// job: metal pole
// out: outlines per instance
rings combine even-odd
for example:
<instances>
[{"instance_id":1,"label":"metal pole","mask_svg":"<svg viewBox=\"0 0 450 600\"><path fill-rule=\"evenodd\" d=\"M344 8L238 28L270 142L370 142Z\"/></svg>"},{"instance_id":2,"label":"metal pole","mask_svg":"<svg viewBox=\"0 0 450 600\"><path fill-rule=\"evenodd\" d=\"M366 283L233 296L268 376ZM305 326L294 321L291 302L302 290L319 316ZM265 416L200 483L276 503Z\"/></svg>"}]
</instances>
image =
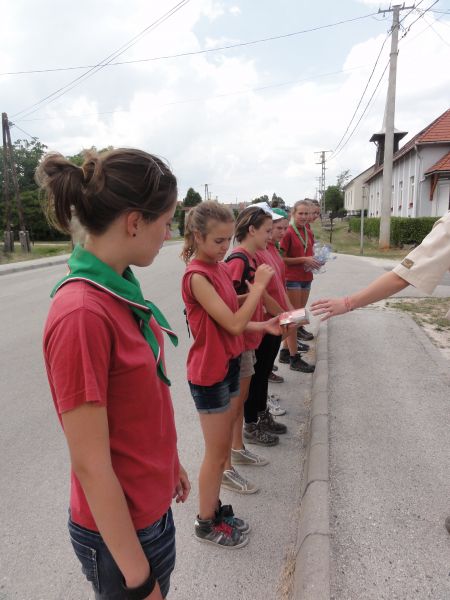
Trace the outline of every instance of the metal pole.
<instances>
[{"instance_id":1,"label":"metal pole","mask_svg":"<svg viewBox=\"0 0 450 600\"><path fill-rule=\"evenodd\" d=\"M393 162L394 134L395 108L396 82L398 49L399 14L400 9L404 7L400 5L392 6L393 16L391 43L390 61L389 80L385 113L385 143L384 156L382 196L380 218L380 226L379 245L380 249L388 249L390 244L390 230L391 208L392 184Z\"/></svg>"},{"instance_id":2,"label":"metal pole","mask_svg":"<svg viewBox=\"0 0 450 600\"><path fill-rule=\"evenodd\" d=\"M362 191L362 206L360 224L360 255L364 255L364 222L365 200L366 188L367 187L363 186Z\"/></svg>"}]
</instances>

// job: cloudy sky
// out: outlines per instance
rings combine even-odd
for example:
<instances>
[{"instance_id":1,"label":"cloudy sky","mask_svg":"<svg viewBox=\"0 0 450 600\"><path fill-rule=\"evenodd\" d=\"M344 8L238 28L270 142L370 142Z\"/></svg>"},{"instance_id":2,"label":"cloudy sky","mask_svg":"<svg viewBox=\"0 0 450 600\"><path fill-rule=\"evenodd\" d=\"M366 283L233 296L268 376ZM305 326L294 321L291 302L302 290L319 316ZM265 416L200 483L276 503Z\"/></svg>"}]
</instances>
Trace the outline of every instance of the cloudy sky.
<instances>
[{"instance_id":1,"label":"cloudy sky","mask_svg":"<svg viewBox=\"0 0 450 600\"><path fill-rule=\"evenodd\" d=\"M320 171L316 150L335 150L351 119L390 27L392 15L377 14L379 8L388 8L388 4L370 0L324 0L317 2L298 0L184 0L126 0L80 0L72 2L10 0L2 4L2 23L0 27L0 107L17 126L11 130L14 139L35 135L52 150L74 155L83 147L130 146L142 148L167 158L178 177L181 198L190 185L201 191L208 182L212 196L229 203L275 192L291 204L298 198L315 195ZM396 126L409 132L406 140L450 107L450 0L417 0L415 11L403 10L399 49ZM367 111L349 142L327 164L327 183L334 183L338 173L348 168L354 176L374 162L375 148L368 140L382 125L387 83L387 70ZM348 133L352 132L387 64L391 39L386 41L370 84ZM138 61L87 72L121 49L125 49L113 62ZM211 52L201 51L279 36L283 38ZM179 9L156 27L148 27L179 3ZM5 73L70 67L84 68L25 74ZM126 45L146 29L130 48ZM189 52L188 56L161 58Z\"/></svg>"}]
</instances>

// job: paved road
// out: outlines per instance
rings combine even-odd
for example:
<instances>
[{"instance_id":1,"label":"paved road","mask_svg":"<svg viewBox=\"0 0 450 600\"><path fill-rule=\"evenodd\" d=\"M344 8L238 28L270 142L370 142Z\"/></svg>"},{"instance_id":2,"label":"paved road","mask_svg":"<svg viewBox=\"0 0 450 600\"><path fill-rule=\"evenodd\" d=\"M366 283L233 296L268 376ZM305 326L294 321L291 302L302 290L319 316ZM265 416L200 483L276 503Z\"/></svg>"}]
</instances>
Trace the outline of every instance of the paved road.
<instances>
[{"instance_id":1,"label":"paved road","mask_svg":"<svg viewBox=\"0 0 450 600\"><path fill-rule=\"evenodd\" d=\"M53 285L65 272L65 266L59 266L0 276L0 351L2 359L0 369L0 487L2 501L0 505L1 538L0 549L0 600L87 600L93 597L83 581L68 542L65 525L68 494L68 456L48 390L41 354L41 333L49 302L48 294ZM240 514L252 522L253 532L250 544L245 549L234 551L218 551L193 540L193 522L196 512L196 476L202 453L202 440L197 418L185 381L185 360L189 343L184 322L179 287L183 266L178 257L180 245L165 246L154 266L139 273L146 296L161 306L181 338L180 346L175 350L168 344L168 358L179 438L180 455L194 482L192 497L185 506L175 508L178 537L178 560L170 596L171 600L243 600L253 598L276 598L275 590L284 566L286 554L295 538L300 478L304 452L301 433L307 417L311 376L293 373L281 365L280 371L286 378L286 383L275 390L284 396L290 414L284 419L290 430L278 447L260 451L271 459L270 466L248 472L261 487L261 493L243 498L225 491L222 500L227 503L231 501Z\"/></svg>"},{"instance_id":2,"label":"paved road","mask_svg":"<svg viewBox=\"0 0 450 600\"><path fill-rule=\"evenodd\" d=\"M450 364L410 317L397 311L373 308L357 311L330 321L329 332L330 507L330 523L332 550L332 600L448 600L450 596L450 539L442 524L450 512ZM314 284L316 296L349 293L366 284L390 266L384 261L340 256ZM446 274L435 295L450 297L450 279ZM401 296L419 296L414 288L406 288Z\"/></svg>"}]
</instances>

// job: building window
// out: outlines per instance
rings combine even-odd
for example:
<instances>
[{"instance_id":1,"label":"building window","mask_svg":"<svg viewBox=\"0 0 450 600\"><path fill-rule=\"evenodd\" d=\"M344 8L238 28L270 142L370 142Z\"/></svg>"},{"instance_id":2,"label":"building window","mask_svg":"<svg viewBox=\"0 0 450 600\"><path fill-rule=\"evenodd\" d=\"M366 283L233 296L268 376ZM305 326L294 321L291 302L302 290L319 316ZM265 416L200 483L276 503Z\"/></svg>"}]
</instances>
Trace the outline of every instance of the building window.
<instances>
[{"instance_id":1,"label":"building window","mask_svg":"<svg viewBox=\"0 0 450 600\"><path fill-rule=\"evenodd\" d=\"M411 175L410 180L409 199L410 203L414 203L415 182L415 177Z\"/></svg>"}]
</instances>

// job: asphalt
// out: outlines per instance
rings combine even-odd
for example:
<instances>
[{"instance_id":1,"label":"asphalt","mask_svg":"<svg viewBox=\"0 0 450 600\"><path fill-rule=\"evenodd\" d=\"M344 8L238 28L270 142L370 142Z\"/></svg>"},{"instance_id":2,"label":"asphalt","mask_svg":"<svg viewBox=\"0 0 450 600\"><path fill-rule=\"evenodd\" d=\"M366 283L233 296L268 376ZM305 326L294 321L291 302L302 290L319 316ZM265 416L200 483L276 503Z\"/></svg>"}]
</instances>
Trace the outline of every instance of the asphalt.
<instances>
[{"instance_id":1,"label":"asphalt","mask_svg":"<svg viewBox=\"0 0 450 600\"><path fill-rule=\"evenodd\" d=\"M396 600L423 599L446 600L450 598L450 538L443 527L445 518L450 512L450 489L448 476L450 464L450 402L449 398L450 364L411 317L379 306L361 309L322 324L318 335L317 366L313 383L307 460L303 485L295 580L295 598L310 600ZM394 262L365 258L340 256L314 281L313 298L348 294L360 288L394 266ZM447 274L435 292L435 296L450 297L450 278ZM399 295L416 297L422 295L411 287Z\"/></svg>"},{"instance_id":2,"label":"asphalt","mask_svg":"<svg viewBox=\"0 0 450 600\"><path fill-rule=\"evenodd\" d=\"M294 520L291 535L295 565L293 598L309 600L387 600L420 599L448 600L450 596L450 538L442 526L450 510L448 474L450 463L450 403L449 399L450 365L419 327L406 315L377 306L359 310L321 325L317 339L316 358L317 366L313 381L310 412L308 408L308 382L298 389L288 371L280 369L289 384L283 387L295 430L280 448L270 451L275 467L270 469L270 486L265 475L260 481L266 489L256 497L247 499L247 508L257 517L256 528L259 534L242 564L239 555L226 560L236 573L252 564L254 573L271 584L257 587L265 598L276 598L280 592L273 584L274 577L267 578L267 541L263 523L273 519L273 506L285 505L289 497L290 513ZM234 582L224 594L222 578L216 567L219 556L214 552L206 555L191 547L189 526L182 522L179 531L179 547L187 549L203 562L192 570L192 560L180 559L171 594L171 598L247 598L252 592L243 581ZM360 257L340 256L314 282L312 298L351 293L394 266L395 262ZM280 460L291 464L297 456L297 474L286 487L286 471L279 472ZM14 264L15 272L47 265L39 260ZM434 295L450 297L450 278L447 274ZM302 484L298 485L305 443L307 447L307 457ZM415 289L407 288L400 296L422 296ZM55 257L49 260L54 264L64 263L67 257ZM286 544L290 537L278 535L278 543ZM279 572L284 565L277 560L273 572ZM294 507L300 502L299 518ZM298 403L299 390L305 402ZM203 576L214 571L214 578Z\"/></svg>"}]
</instances>

